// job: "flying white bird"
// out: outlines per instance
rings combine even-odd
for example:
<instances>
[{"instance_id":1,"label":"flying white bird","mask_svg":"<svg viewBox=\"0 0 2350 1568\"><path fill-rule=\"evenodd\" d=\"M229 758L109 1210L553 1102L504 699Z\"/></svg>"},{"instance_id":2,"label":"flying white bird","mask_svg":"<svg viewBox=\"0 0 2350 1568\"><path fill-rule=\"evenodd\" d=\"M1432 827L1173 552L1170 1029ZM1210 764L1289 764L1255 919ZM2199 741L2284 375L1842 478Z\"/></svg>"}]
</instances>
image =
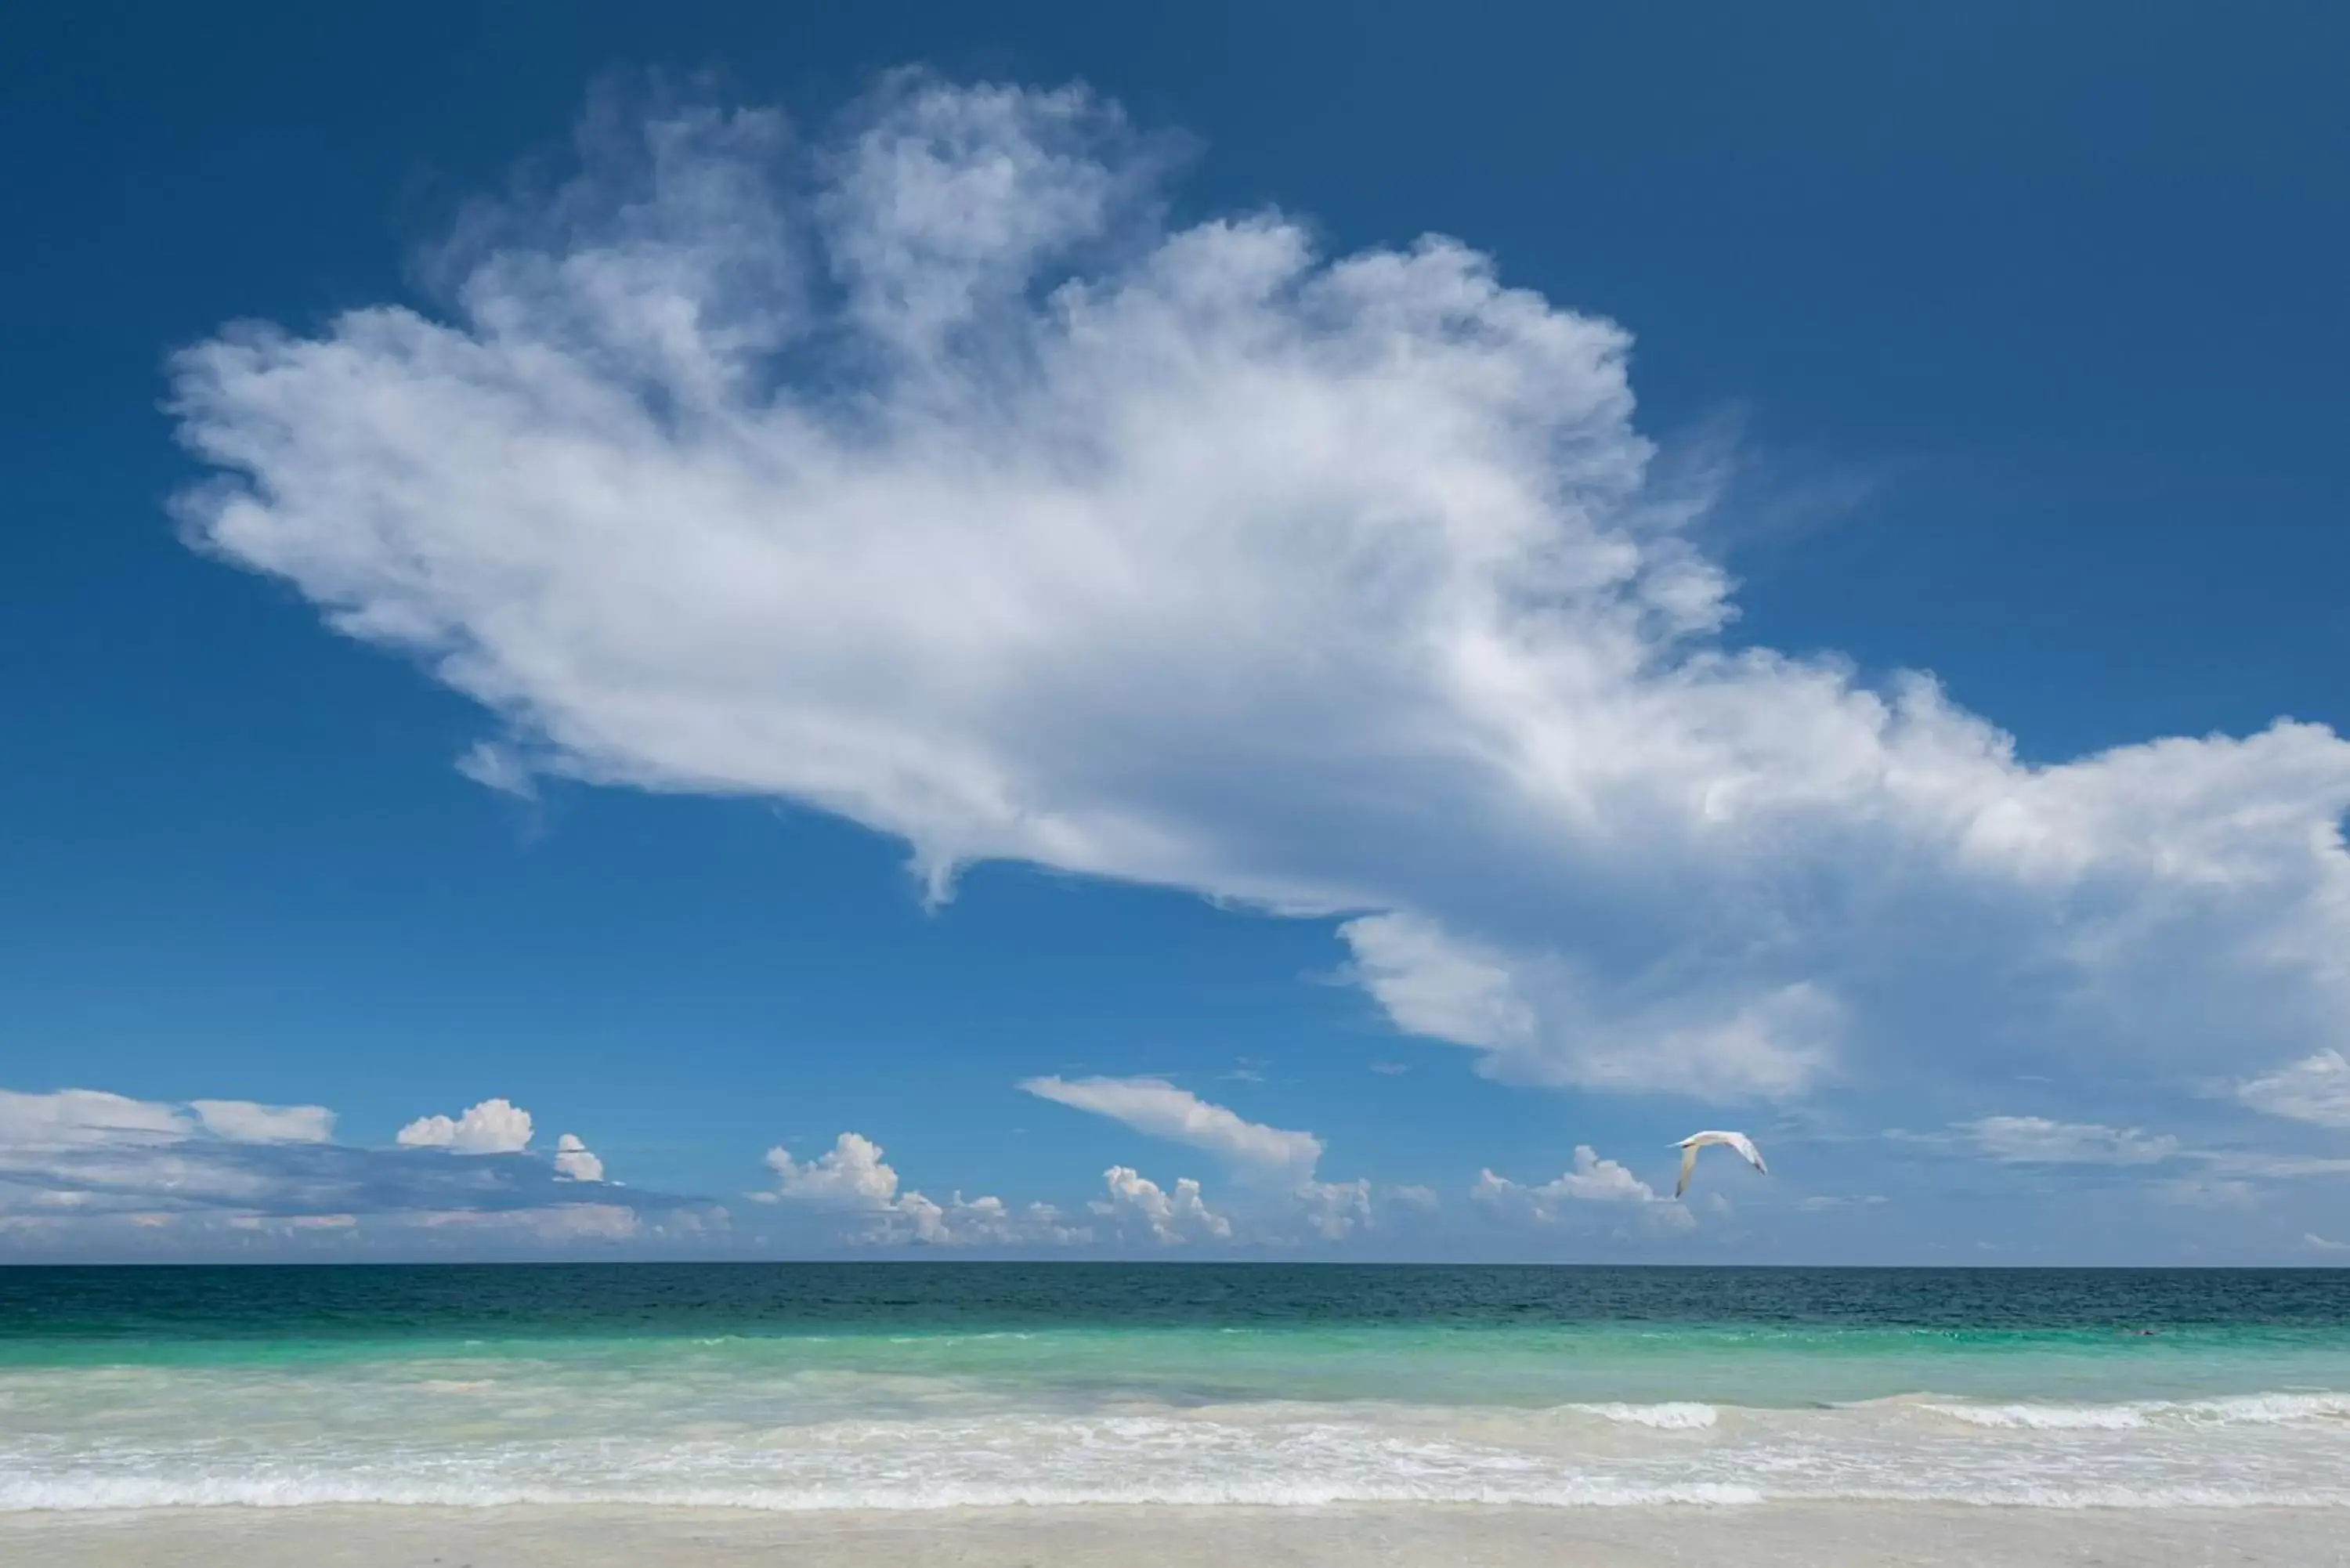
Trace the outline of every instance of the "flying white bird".
<instances>
[{"instance_id":1,"label":"flying white bird","mask_svg":"<svg viewBox=\"0 0 2350 1568\"><path fill-rule=\"evenodd\" d=\"M1705 1130L1692 1135L1674 1145L1683 1151L1675 1194L1677 1199L1685 1194L1694 1170L1700 1148L1709 1145L1725 1145L1732 1148L1758 1171L1768 1175L1767 1166L1753 1142L1742 1131Z\"/></svg>"}]
</instances>

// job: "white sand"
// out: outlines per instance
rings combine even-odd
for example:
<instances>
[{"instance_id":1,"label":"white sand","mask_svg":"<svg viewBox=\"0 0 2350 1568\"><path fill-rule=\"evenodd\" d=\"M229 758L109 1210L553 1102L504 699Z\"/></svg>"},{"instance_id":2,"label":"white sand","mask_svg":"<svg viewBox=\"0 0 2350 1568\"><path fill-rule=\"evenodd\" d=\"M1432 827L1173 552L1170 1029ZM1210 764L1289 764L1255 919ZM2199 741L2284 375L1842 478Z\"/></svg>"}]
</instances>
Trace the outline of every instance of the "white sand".
<instances>
[{"instance_id":1,"label":"white sand","mask_svg":"<svg viewBox=\"0 0 2350 1568\"><path fill-rule=\"evenodd\" d=\"M11 1568L141 1568L218 1563L250 1568L740 1568L749 1565L854 1565L858 1568L1282 1568L1306 1564L1510 1568L1742 1563L1749 1568L1897 1568L1994 1564L2183 1568L2231 1563L2350 1568L2350 1511L2295 1509L2069 1511L1853 1503L1751 1507L1547 1510L1437 1507L1288 1510L1089 1508L813 1515L624 1508L233 1508L0 1515L0 1563Z\"/></svg>"}]
</instances>

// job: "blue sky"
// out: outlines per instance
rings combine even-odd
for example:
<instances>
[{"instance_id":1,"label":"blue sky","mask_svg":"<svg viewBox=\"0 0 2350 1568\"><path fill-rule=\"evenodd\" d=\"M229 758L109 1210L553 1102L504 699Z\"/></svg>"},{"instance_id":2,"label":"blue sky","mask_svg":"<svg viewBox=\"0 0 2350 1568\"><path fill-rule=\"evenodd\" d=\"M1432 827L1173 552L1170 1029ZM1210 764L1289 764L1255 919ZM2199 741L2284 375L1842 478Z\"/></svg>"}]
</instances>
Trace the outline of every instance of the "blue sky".
<instances>
[{"instance_id":1,"label":"blue sky","mask_svg":"<svg viewBox=\"0 0 2350 1568\"><path fill-rule=\"evenodd\" d=\"M403 7L397 26L295 8L80 7L21 25L0 76L0 181L25 239L0 256L0 1247L15 1257L795 1255L895 1251L1738 1261L2329 1262L2350 1242L2350 874L2342 581L2345 24L2314 7L1806 8L1243 8L601 6ZM1679 1203L1669 1141L1704 1125L1752 1130L1773 1174L1711 1154Z\"/></svg>"}]
</instances>

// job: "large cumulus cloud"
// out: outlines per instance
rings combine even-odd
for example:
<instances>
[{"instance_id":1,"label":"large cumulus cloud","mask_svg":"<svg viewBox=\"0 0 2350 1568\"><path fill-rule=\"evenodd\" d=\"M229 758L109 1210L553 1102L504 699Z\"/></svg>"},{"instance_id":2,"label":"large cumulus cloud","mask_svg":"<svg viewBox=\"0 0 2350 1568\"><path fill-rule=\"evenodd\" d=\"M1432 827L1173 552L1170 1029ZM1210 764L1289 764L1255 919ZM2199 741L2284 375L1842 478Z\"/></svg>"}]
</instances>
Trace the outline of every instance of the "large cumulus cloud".
<instances>
[{"instance_id":1,"label":"large cumulus cloud","mask_svg":"<svg viewBox=\"0 0 2350 1568\"><path fill-rule=\"evenodd\" d=\"M1651 449L1635 429L1624 329L1502 282L1487 256L1445 238L1330 258L1299 222L1267 211L1170 228L1157 202L1166 159L1092 97L902 79L810 144L764 110L660 109L552 200L477 216L442 257L445 307L354 309L314 334L239 327L179 356L174 405L183 440L218 475L179 503L203 548L294 585L347 634L409 652L496 716L487 756L509 789L536 774L808 803L904 838L936 894L971 860L1011 858L1343 919L1357 980L1401 1027L1467 1045L1500 1078L1613 1090L1776 1098L1889 1076L1974 1075L2002 1063L2178 1085L2256 1075L2344 1044L2350 1011L2350 744L2291 722L2248 737L2168 738L2043 766L1920 674L1869 682L1841 662L1732 643L1731 584L1644 488Z\"/></svg>"}]
</instances>

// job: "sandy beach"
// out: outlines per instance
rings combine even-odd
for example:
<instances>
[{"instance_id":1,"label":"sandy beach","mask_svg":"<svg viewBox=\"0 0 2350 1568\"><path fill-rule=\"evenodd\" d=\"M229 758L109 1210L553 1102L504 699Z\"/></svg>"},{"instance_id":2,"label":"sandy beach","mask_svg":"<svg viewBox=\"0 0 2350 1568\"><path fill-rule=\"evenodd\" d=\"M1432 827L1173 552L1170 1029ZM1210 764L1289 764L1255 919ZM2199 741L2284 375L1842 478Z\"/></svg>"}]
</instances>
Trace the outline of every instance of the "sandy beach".
<instances>
[{"instance_id":1,"label":"sandy beach","mask_svg":"<svg viewBox=\"0 0 2350 1568\"><path fill-rule=\"evenodd\" d=\"M231 1563L248 1568L736 1568L770 1564L878 1568L1186 1568L1192 1564L1492 1565L1679 1565L1738 1560L1755 1568L2132 1564L2132 1568L2231 1564L2350 1565L2350 1516L2329 1509L2057 1510L1843 1503L1723 1508L1527 1509L1436 1507L1298 1510L1082 1508L788 1515L722 1510L567 1508L224 1508L0 1517L0 1561L52 1568L140 1568Z\"/></svg>"}]
</instances>

